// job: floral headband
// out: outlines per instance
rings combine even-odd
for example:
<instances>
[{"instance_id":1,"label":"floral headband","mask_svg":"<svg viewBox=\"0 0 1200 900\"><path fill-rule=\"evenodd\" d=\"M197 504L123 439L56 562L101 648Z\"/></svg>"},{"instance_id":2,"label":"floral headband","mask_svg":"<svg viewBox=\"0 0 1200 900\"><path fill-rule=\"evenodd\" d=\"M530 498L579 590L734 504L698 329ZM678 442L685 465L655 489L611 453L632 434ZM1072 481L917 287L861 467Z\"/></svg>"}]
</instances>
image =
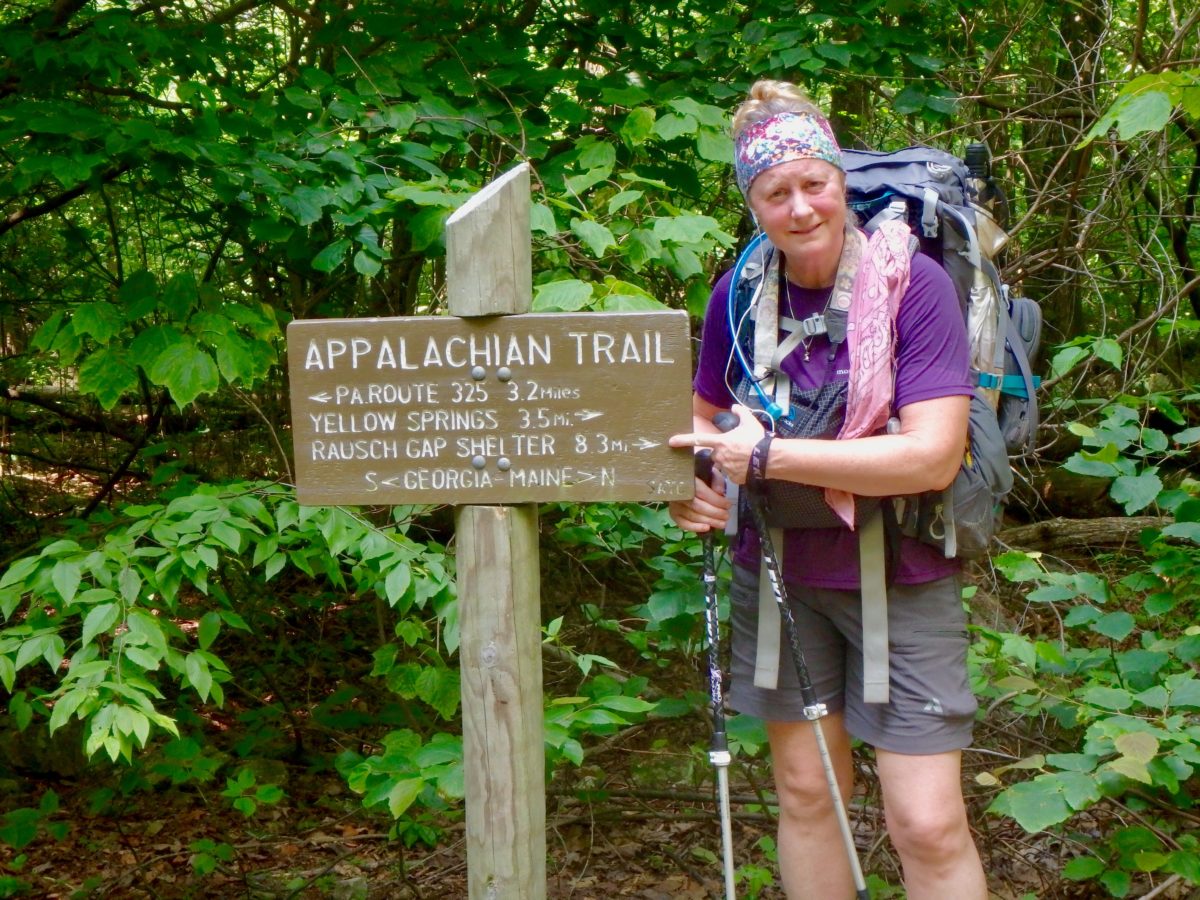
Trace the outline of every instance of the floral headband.
<instances>
[{"instance_id":1,"label":"floral headband","mask_svg":"<svg viewBox=\"0 0 1200 900\"><path fill-rule=\"evenodd\" d=\"M823 160L843 171L841 151L825 118L806 113L783 112L753 123L745 128L735 139L734 164L737 183L745 197L754 179L768 169L788 161L810 158Z\"/></svg>"}]
</instances>

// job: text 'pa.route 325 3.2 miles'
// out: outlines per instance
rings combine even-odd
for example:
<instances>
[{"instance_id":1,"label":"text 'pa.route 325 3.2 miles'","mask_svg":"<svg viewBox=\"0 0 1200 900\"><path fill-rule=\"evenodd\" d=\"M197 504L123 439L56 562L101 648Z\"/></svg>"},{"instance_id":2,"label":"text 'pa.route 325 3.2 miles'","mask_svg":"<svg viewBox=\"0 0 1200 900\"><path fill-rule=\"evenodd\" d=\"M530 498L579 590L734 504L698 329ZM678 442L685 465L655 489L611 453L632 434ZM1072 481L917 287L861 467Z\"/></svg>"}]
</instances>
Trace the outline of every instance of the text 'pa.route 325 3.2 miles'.
<instances>
[{"instance_id":1,"label":"text 'pa.route 325 3.2 miles'","mask_svg":"<svg viewBox=\"0 0 1200 900\"><path fill-rule=\"evenodd\" d=\"M554 501L668 500L692 495L692 453L667 447L668 435L691 430L690 397L691 353L685 312L652 312L518 315L472 318L426 316L383 319L297 320L288 326L288 355L298 499L304 504L513 503Z\"/></svg>"}]
</instances>

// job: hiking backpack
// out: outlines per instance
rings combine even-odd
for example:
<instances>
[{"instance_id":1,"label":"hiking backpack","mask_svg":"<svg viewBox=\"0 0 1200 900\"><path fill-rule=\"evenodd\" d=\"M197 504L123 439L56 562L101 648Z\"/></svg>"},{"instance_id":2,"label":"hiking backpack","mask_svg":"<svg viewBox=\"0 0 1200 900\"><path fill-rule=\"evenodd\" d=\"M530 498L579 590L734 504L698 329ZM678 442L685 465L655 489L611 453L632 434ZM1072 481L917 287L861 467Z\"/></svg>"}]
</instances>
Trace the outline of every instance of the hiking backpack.
<instances>
[{"instance_id":1,"label":"hiking backpack","mask_svg":"<svg viewBox=\"0 0 1200 900\"><path fill-rule=\"evenodd\" d=\"M1033 448L1037 424L1036 389L1041 379L1031 371L1039 349L1042 318L1040 307L1031 299L1014 296L1000 278L994 259L1007 238L988 207L1004 204L992 180L986 145L971 144L965 161L938 149L916 146L890 153L852 150L843 151L849 204L868 233L888 219L903 219L920 242L920 250L939 262L954 283L967 325L972 370L977 386L971 405L968 444L958 478L941 496L903 505L901 531L940 545L947 556L973 557L985 553L1013 478L1008 456L1024 454Z\"/></svg>"},{"instance_id":2,"label":"hiking backpack","mask_svg":"<svg viewBox=\"0 0 1200 900\"><path fill-rule=\"evenodd\" d=\"M891 153L843 150L849 206L866 232L874 231L884 220L904 220L922 251L940 264L954 283L967 327L972 374L977 386L970 407L968 441L958 476L946 491L896 499L900 532L937 546L947 556L969 558L985 554L1013 479L1009 458L1031 451L1037 426L1037 388L1041 380L1031 370L1039 348L1042 319L1039 305L1027 298L1014 296L1000 278L994 260L1007 238L987 206L1004 203L990 176L985 145L971 145L967 162L940 150L916 146ZM768 483L767 504L776 511L774 523L792 527L833 527L840 522L823 501L821 490L790 483ZM760 235L740 256L731 285L728 315L743 370L748 370L752 346L740 347L739 326L760 293L768 256L752 253L764 237ZM819 324L799 323L806 332L810 327L834 335L829 307ZM762 392L755 402L779 423L779 410ZM747 381L757 390L758 376Z\"/></svg>"}]
</instances>

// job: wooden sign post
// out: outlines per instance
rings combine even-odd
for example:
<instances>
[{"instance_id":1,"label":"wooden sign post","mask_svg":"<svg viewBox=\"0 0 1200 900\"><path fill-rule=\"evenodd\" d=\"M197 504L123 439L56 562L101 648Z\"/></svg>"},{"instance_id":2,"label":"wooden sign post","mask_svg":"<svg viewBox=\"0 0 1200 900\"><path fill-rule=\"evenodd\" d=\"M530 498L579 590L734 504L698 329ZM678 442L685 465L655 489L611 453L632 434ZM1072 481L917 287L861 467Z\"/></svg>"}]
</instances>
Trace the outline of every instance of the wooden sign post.
<instances>
[{"instance_id":1,"label":"wooden sign post","mask_svg":"<svg viewBox=\"0 0 1200 900\"><path fill-rule=\"evenodd\" d=\"M546 898L545 769L543 725L538 517L536 504L515 506L459 506L456 511L457 561L469 899ZM448 307L452 316L528 313L531 307L530 187L528 166L523 164L500 178L453 213L446 225Z\"/></svg>"},{"instance_id":2,"label":"wooden sign post","mask_svg":"<svg viewBox=\"0 0 1200 900\"><path fill-rule=\"evenodd\" d=\"M294 321L287 328L298 500L305 505L455 503L469 900L543 900L546 895L545 784L537 502L666 500L692 496L692 452L666 447L669 434L691 430L690 378L691 358L687 314L680 311L532 315L529 169L521 164L472 197L446 221L448 316Z\"/></svg>"}]
</instances>

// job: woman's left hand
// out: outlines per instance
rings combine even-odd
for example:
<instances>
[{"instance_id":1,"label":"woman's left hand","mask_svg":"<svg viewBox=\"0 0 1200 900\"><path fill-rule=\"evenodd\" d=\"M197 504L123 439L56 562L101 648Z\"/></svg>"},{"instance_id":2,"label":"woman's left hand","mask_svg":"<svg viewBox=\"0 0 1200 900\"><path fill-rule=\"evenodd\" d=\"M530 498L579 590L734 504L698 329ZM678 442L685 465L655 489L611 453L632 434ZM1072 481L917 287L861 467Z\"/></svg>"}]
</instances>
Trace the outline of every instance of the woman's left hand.
<instances>
[{"instance_id":1,"label":"woman's left hand","mask_svg":"<svg viewBox=\"0 0 1200 900\"><path fill-rule=\"evenodd\" d=\"M738 426L727 432L700 433L696 432L673 435L669 440L670 447L705 447L711 449L714 468L734 483L741 485L746 484L751 456L754 448L765 434L764 428L746 406L734 405L731 410L739 419Z\"/></svg>"}]
</instances>

